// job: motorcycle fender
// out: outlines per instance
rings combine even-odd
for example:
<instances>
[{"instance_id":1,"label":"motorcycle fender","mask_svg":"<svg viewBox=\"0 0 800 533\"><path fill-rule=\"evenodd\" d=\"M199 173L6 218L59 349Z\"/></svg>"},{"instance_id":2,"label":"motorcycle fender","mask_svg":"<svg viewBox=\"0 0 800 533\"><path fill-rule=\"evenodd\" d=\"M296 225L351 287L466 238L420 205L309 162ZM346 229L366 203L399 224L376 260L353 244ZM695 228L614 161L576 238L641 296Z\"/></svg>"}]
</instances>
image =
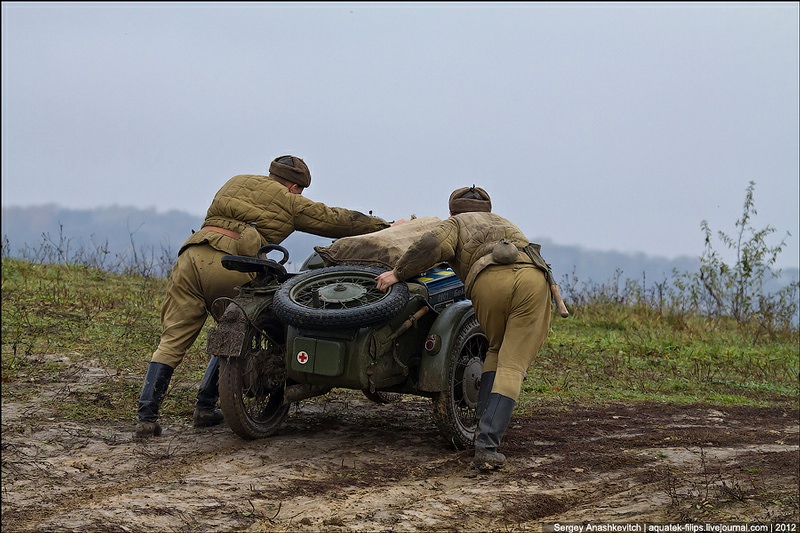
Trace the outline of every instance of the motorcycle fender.
<instances>
[{"instance_id":1,"label":"motorcycle fender","mask_svg":"<svg viewBox=\"0 0 800 533\"><path fill-rule=\"evenodd\" d=\"M475 314L470 300L461 300L450 305L443 310L436 319L429 331L425 344L421 361L417 388L422 391L429 392L440 392L446 390L448 380L449 358L459 332L466 321Z\"/></svg>"},{"instance_id":2,"label":"motorcycle fender","mask_svg":"<svg viewBox=\"0 0 800 533\"><path fill-rule=\"evenodd\" d=\"M209 356L228 357L238 357L242 350L249 321L247 317L252 317L253 321L260 313L269 311L271 300L264 298L241 302L237 304L230 304L217 324L210 329L207 336L207 346L206 351Z\"/></svg>"}]
</instances>

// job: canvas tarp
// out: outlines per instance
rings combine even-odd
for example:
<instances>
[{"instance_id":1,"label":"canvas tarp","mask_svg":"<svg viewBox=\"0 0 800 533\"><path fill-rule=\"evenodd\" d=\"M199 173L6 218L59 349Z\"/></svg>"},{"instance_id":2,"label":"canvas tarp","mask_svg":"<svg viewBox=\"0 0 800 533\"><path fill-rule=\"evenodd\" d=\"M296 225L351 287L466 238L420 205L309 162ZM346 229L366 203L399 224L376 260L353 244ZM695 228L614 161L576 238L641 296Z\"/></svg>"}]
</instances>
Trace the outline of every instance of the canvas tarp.
<instances>
[{"instance_id":1,"label":"canvas tarp","mask_svg":"<svg viewBox=\"0 0 800 533\"><path fill-rule=\"evenodd\" d=\"M415 218L405 223L394 226L372 233L356 236L340 238L327 247L315 246L315 250L320 256L326 266L343 265L355 265L376 266L388 269L392 269L396 263L409 247L426 232L431 230L440 223L442 219L432 216Z\"/></svg>"}]
</instances>

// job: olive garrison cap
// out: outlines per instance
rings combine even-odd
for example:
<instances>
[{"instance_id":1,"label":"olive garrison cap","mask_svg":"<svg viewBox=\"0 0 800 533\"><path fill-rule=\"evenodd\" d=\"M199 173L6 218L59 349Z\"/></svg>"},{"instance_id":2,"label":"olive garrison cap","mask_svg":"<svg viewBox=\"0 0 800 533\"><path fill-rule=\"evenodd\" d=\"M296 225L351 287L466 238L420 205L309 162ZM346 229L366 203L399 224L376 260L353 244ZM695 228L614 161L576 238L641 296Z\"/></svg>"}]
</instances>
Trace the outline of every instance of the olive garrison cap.
<instances>
[{"instance_id":1,"label":"olive garrison cap","mask_svg":"<svg viewBox=\"0 0 800 533\"><path fill-rule=\"evenodd\" d=\"M309 169L302 159L289 155L285 155L277 158L272 161L269 168L270 176L282 178L305 188L309 187L311 182L311 177Z\"/></svg>"},{"instance_id":2,"label":"olive garrison cap","mask_svg":"<svg viewBox=\"0 0 800 533\"><path fill-rule=\"evenodd\" d=\"M449 210L455 214L467 212L491 212L491 200L489 194L482 188L474 186L460 188L452 192L449 199Z\"/></svg>"}]
</instances>

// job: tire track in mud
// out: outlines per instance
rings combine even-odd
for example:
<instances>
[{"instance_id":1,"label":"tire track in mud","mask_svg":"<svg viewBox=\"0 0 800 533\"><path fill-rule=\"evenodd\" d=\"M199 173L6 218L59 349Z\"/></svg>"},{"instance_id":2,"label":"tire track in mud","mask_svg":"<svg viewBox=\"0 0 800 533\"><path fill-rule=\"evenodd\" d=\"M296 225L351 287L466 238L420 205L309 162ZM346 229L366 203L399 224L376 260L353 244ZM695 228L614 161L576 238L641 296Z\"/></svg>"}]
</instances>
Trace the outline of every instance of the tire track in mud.
<instances>
[{"instance_id":1,"label":"tire track in mud","mask_svg":"<svg viewBox=\"0 0 800 533\"><path fill-rule=\"evenodd\" d=\"M739 471L756 466L782 487L797 488L797 477L788 466L796 465L798 445L797 411L747 409L716 411L705 408L676 406L581 408L540 408L535 415L517 416L508 432L505 447L510 463L503 471L481 475L470 469L471 451L455 451L441 439L430 414L430 402L420 399L379 406L345 393L293 407L283 428L275 436L254 442L241 439L224 426L202 430L191 429L188 420L166 419L163 436L143 444L131 441L132 426L36 420L35 424L7 418L4 403L3 448L37 464L15 463L23 471L12 472L14 457L3 457L3 528L11 531L82 530L103 531L347 531L376 530L417 531L540 531L542 521L663 521L669 518L671 495L665 484L667 471L674 477L673 493L692 491L702 468L715 468L714 472Z\"/></svg>"},{"instance_id":2,"label":"tire track in mud","mask_svg":"<svg viewBox=\"0 0 800 533\"><path fill-rule=\"evenodd\" d=\"M114 507L107 503L123 496L129 496L149 487L178 483L194 470L193 462L208 460L219 454L219 450L204 451L196 443L197 436L188 427L185 435L178 435L168 440L142 444L131 441L131 430L115 428L113 432L118 441L112 445L92 437L82 436L80 444L60 447L55 446L41 447L33 456L50 456L44 469L38 468L37 487L31 487L26 483L14 483L10 489L4 479L4 494L8 496L25 489L26 497L22 502L12 497L4 497L5 504L14 505L14 514L21 516L13 528L20 531L49 530L48 524L55 530L63 528L69 516L76 511L80 514ZM56 428L41 434L31 435L30 440L44 442L68 442L72 432L63 432ZM29 473L21 472L19 477L27 478Z\"/></svg>"},{"instance_id":3,"label":"tire track in mud","mask_svg":"<svg viewBox=\"0 0 800 533\"><path fill-rule=\"evenodd\" d=\"M72 512L115 508L114 502L124 496L127 505L136 500L134 494L148 487L158 487L165 492L175 492L184 500L187 495L171 487L194 483L195 487L211 476L208 492L226 491L225 472L231 470L229 462L235 461L234 471L253 471L256 475L238 475L237 486L248 485L253 493L266 476L273 476L282 480L282 487L304 494L299 480L315 485L326 480L318 475L320 465L325 463L325 470L335 470L334 461L327 457L313 457L282 461L275 458L296 456L302 448L302 438L297 442L296 435L314 438L315 427L333 424L324 411L320 417L311 413L311 420L291 420L283 436L262 441L244 441L231 434L228 428L216 428L206 432L171 423L165 431L165 435L146 444L125 441L126 431L115 429L113 446L105 440L91 436L85 428L79 442L75 442L75 426L55 428L25 436L25 440L44 443L72 441L70 445L42 446L30 455L51 457L57 465L38 477L38 482L47 486L51 499L58 500L58 508L47 508L42 499L35 496L24 502L12 502L16 507L14 515L36 517L29 520L21 519L15 523L20 530L34 530L50 523L63 525ZM359 431L357 452L351 455L346 442L329 448L343 464L353 456L358 457L361 449L375 448L372 438L387 439L390 429L384 420L379 422L369 435ZM96 457L104 457L105 469L122 466L115 474L125 479L102 481L104 472L94 465ZM328 430L323 430L319 436L320 442L334 443L337 437ZM344 486L343 477L334 477L332 481ZM168 440L164 437L172 432L177 433ZM213 465L207 469L197 467L204 464ZM220 504L216 506L230 508L231 504ZM4 521L13 515L4 513ZM10 433L9 428L4 426L4 433ZM207 443L198 445L198 439Z\"/></svg>"}]
</instances>

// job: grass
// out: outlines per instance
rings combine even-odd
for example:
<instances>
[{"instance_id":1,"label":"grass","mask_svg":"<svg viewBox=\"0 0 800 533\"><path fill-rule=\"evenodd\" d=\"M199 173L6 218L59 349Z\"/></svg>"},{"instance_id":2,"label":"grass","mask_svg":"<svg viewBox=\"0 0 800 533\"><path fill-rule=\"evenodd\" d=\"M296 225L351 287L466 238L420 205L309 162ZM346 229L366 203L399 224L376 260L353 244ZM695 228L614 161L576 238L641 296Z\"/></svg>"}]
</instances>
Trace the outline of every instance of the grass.
<instances>
[{"instance_id":1,"label":"grass","mask_svg":"<svg viewBox=\"0 0 800 533\"><path fill-rule=\"evenodd\" d=\"M160 306L166 287L167 279L110 273L89 267L63 264L39 264L3 257L2 263L2 400L37 394L37 384L56 380L74 383L69 389L52 397L44 407L67 420L134 420L141 382L160 335ZM197 388L208 359L205 350L205 339L210 321L175 373L169 398L162 410L164 415L191 415ZM104 369L107 375L89 391L80 389L80 375L69 376L75 367L63 364L66 360Z\"/></svg>"},{"instance_id":2,"label":"grass","mask_svg":"<svg viewBox=\"0 0 800 533\"><path fill-rule=\"evenodd\" d=\"M520 409L542 402L579 402L590 404L621 401L753 406L796 405L799 397L800 337L796 327L769 335L757 335L745 325L724 317L712 319L683 312L667 311L624 298L611 301L588 289L570 309L572 316L566 320L554 316L548 340L528 372L520 400ZM2 261L2 400L36 394L38 384L57 380L76 384L52 397L44 407L62 418L76 420L134 420L141 380L160 336L160 306L167 282L165 278L110 273L86 266L63 264L40 264L4 257ZM208 358L204 350L211 319L173 377L171 391L162 408L163 415L191 416L196 390ZM108 374L90 390L81 389L80 375L64 376L77 367L63 364L66 359L102 369Z\"/></svg>"},{"instance_id":3,"label":"grass","mask_svg":"<svg viewBox=\"0 0 800 533\"><path fill-rule=\"evenodd\" d=\"M530 367L523 390L535 397L590 402L621 401L657 401L677 403L708 403L718 405L743 405L764 406L787 402L797 403L799 363L797 332L773 340L754 342L748 330L733 320L721 318L710 323L708 319L700 316L683 316L679 320L654 313L647 309L620 303L614 308L598 313L596 309L575 309L570 320L554 319L550 336L536 362Z\"/></svg>"}]
</instances>

